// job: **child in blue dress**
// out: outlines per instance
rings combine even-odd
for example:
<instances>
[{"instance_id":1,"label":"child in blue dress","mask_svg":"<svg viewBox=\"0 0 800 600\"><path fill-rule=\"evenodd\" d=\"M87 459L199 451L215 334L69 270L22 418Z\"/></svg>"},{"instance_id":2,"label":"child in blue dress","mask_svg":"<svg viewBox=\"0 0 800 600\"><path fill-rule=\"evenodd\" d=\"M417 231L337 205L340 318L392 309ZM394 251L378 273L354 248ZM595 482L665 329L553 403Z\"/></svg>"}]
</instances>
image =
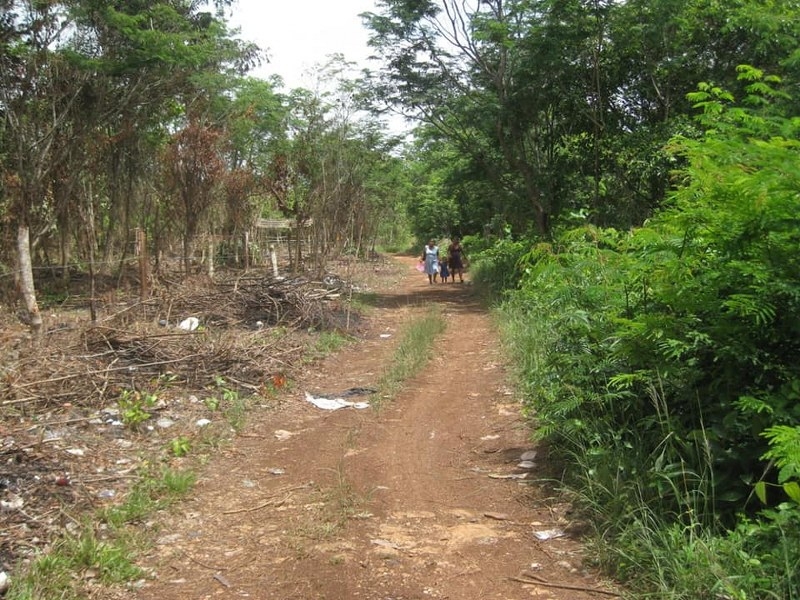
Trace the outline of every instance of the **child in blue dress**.
<instances>
[{"instance_id":1,"label":"child in blue dress","mask_svg":"<svg viewBox=\"0 0 800 600\"><path fill-rule=\"evenodd\" d=\"M448 261L446 260L440 260L439 265L440 269L440 273L439 273L442 283L448 282L449 278L449 274Z\"/></svg>"}]
</instances>

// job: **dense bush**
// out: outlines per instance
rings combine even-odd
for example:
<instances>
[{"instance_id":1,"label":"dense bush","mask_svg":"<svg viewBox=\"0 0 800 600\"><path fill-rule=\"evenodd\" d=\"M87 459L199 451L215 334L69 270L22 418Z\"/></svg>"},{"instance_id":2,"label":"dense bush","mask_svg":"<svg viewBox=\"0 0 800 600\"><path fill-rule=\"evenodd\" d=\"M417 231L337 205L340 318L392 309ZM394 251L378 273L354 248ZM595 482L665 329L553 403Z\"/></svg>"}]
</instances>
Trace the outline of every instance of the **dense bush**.
<instances>
[{"instance_id":1,"label":"dense bush","mask_svg":"<svg viewBox=\"0 0 800 600\"><path fill-rule=\"evenodd\" d=\"M530 412L536 419L538 435L549 440L566 461L569 480L596 524L607 566L623 577L672 594L668 597L793 598L800 596L800 506L800 206L800 120L772 117L768 111L731 107L727 93L703 85L692 98L703 110L708 134L701 140L676 139L671 149L688 163L670 205L637 231L624 232L587 226L562 232L551 246L518 242L509 253L506 241L495 251L510 260L522 244L530 251L513 262L522 282L501 308L509 345L517 358ZM741 71L752 83L747 105L761 107L776 94L757 70Z\"/></svg>"}]
</instances>

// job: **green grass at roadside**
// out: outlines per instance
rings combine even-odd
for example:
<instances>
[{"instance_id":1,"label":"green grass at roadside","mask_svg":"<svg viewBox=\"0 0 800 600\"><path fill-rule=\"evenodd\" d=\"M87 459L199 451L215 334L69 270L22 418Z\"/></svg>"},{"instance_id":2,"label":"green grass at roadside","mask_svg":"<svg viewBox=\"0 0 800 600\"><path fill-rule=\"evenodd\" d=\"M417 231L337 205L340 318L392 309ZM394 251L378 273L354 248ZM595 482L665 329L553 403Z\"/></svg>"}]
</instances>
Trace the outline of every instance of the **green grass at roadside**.
<instances>
[{"instance_id":1,"label":"green grass at roadside","mask_svg":"<svg viewBox=\"0 0 800 600\"><path fill-rule=\"evenodd\" d=\"M75 600L86 597L83 585L87 580L94 580L105 585L124 583L143 577L144 573L134 562L136 554L147 542L135 529L127 526L139 523L157 510L163 509L184 496L193 488L196 478L192 472L165 469L144 474L121 504L97 512L98 523L88 519L75 523L63 536L54 541L49 551L35 558L28 567L13 578L4 600L39 600L47 598L57 598L61 600Z\"/></svg>"}]
</instances>

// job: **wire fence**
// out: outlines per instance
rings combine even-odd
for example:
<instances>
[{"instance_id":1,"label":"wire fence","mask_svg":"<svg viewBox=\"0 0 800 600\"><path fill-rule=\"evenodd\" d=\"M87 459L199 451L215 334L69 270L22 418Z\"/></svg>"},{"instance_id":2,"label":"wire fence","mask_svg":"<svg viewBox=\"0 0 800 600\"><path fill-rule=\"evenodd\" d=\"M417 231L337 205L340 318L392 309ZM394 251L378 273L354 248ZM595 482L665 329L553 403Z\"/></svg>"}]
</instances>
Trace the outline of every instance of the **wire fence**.
<instances>
[{"instance_id":1,"label":"wire fence","mask_svg":"<svg viewBox=\"0 0 800 600\"><path fill-rule=\"evenodd\" d=\"M297 237L257 227L253 232L232 236L202 234L192 239L189 257L190 268L195 272L212 271L218 267L240 269L278 266L285 269L297 257L297 244L300 244L300 257L307 257L311 244L307 236ZM86 257L73 255L66 260L53 258L52 252L36 251L32 270L35 277L61 276L86 272L91 267L96 273L105 274L138 269L144 256L152 271L182 269L183 265L183 245L176 243L164 244L158 250L153 243L137 236L107 256L91 261ZM15 264L0 263L0 281L15 281L22 272ZM104 254L98 249L98 254Z\"/></svg>"}]
</instances>

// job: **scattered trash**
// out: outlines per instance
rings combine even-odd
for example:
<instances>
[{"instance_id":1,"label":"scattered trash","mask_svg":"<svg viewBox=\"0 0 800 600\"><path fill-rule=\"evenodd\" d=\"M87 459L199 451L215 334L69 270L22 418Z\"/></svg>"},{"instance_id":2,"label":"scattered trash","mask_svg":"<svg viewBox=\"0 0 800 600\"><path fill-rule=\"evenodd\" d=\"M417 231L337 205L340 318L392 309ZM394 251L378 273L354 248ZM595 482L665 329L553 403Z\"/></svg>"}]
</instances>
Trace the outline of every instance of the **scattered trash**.
<instances>
[{"instance_id":1,"label":"scattered trash","mask_svg":"<svg viewBox=\"0 0 800 600\"><path fill-rule=\"evenodd\" d=\"M77 448L71 448L64 450L68 453L74 456L76 456L81 457L85 455L85 451L83 449Z\"/></svg>"},{"instance_id":2,"label":"scattered trash","mask_svg":"<svg viewBox=\"0 0 800 600\"><path fill-rule=\"evenodd\" d=\"M391 337L393 335L391 334L385 333L387 334L380 334L380 338L386 339Z\"/></svg>"},{"instance_id":3,"label":"scattered trash","mask_svg":"<svg viewBox=\"0 0 800 600\"><path fill-rule=\"evenodd\" d=\"M158 419L156 423L158 427L164 429L172 427L175 423L172 419L166 417L162 417Z\"/></svg>"},{"instance_id":4,"label":"scattered trash","mask_svg":"<svg viewBox=\"0 0 800 600\"><path fill-rule=\"evenodd\" d=\"M280 441L284 441L288 439L294 435L293 433L285 430L277 430L274 432L274 436Z\"/></svg>"},{"instance_id":5,"label":"scattered trash","mask_svg":"<svg viewBox=\"0 0 800 600\"><path fill-rule=\"evenodd\" d=\"M536 458L537 454L536 450L525 451L520 457L520 461L532 461Z\"/></svg>"},{"instance_id":6,"label":"scattered trash","mask_svg":"<svg viewBox=\"0 0 800 600\"><path fill-rule=\"evenodd\" d=\"M564 531L555 527L554 529L542 530L534 532L534 536L538 539L544 541L551 539L562 537L566 534Z\"/></svg>"},{"instance_id":7,"label":"scattered trash","mask_svg":"<svg viewBox=\"0 0 800 600\"><path fill-rule=\"evenodd\" d=\"M222 585L227 588L231 587L231 585L229 581L221 574L218 573L213 575L213 578L216 580Z\"/></svg>"},{"instance_id":8,"label":"scattered trash","mask_svg":"<svg viewBox=\"0 0 800 600\"><path fill-rule=\"evenodd\" d=\"M179 323L178 327L183 330L192 331L196 330L199 326L199 319L196 317L188 317Z\"/></svg>"},{"instance_id":9,"label":"scattered trash","mask_svg":"<svg viewBox=\"0 0 800 600\"><path fill-rule=\"evenodd\" d=\"M378 391L372 388L360 387L354 387L346 390L335 396L340 397L346 398L354 396L374 394Z\"/></svg>"},{"instance_id":10,"label":"scattered trash","mask_svg":"<svg viewBox=\"0 0 800 600\"><path fill-rule=\"evenodd\" d=\"M480 438L483 441L487 441L496 440L500 438L500 436L498 435L487 435Z\"/></svg>"},{"instance_id":11,"label":"scattered trash","mask_svg":"<svg viewBox=\"0 0 800 600\"><path fill-rule=\"evenodd\" d=\"M0 571L0 594L4 594L10 586L11 581L9 577L5 571Z\"/></svg>"},{"instance_id":12,"label":"scattered trash","mask_svg":"<svg viewBox=\"0 0 800 600\"><path fill-rule=\"evenodd\" d=\"M535 468L535 463L531 461L521 461L521 462L517 464L517 467L521 469L531 470Z\"/></svg>"},{"instance_id":13,"label":"scattered trash","mask_svg":"<svg viewBox=\"0 0 800 600\"><path fill-rule=\"evenodd\" d=\"M281 468L272 468L268 469L268 472L273 475L282 475L286 473L285 469Z\"/></svg>"},{"instance_id":14,"label":"scattered trash","mask_svg":"<svg viewBox=\"0 0 800 600\"><path fill-rule=\"evenodd\" d=\"M97 496L100 498L105 499L110 499L114 497L116 495L114 490L108 489L98 492Z\"/></svg>"},{"instance_id":15,"label":"scattered trash","mask_svg":"<svg viewBox=\"0 0 800 600\"><path fill-rule=\"evenodd\" d=\"M198 419L195 423L196 426L201 428L211 424L211 420L210 420L206 418L200 418L202 419Z\"/></svg>"},{"instance_id":16,"label":"scattered trash","mask_svg":"<svg viewBox=\"0 0 800 600\"><path fill-rule=\"evenodd\" d=\"M61 476L57 476L55 479L55 484L59 486L69 486L71 482L69 478L66 474Z\"/></svg>"},{"instance_id":17,"label":"scattered trash","mask_svg":"<svg viewBox=\"0 0 800 600\"><path fill-rule=\"evenodd\" d=\"M369 407L369 403L365 402L353 402L346 400L342 397L331 398L321 397L316 397L308 392L305 392L305 396L307 401L313 404L317 407L324 410L337 410L343 408L351 407L357 409L364 409Z\"/></svg>"},{"instance_id":18,"label":"scattered trash","mask_svg":"<svg viewBox=\"0 0 800 600\"><path fill-rule=\"evenodd\" d=\"M11 495L9 500L0 500L0 509L3 511L12 511L21 509L24 505L24 501L22 497L14 495Z\"/></svg>"}]
</instances>

